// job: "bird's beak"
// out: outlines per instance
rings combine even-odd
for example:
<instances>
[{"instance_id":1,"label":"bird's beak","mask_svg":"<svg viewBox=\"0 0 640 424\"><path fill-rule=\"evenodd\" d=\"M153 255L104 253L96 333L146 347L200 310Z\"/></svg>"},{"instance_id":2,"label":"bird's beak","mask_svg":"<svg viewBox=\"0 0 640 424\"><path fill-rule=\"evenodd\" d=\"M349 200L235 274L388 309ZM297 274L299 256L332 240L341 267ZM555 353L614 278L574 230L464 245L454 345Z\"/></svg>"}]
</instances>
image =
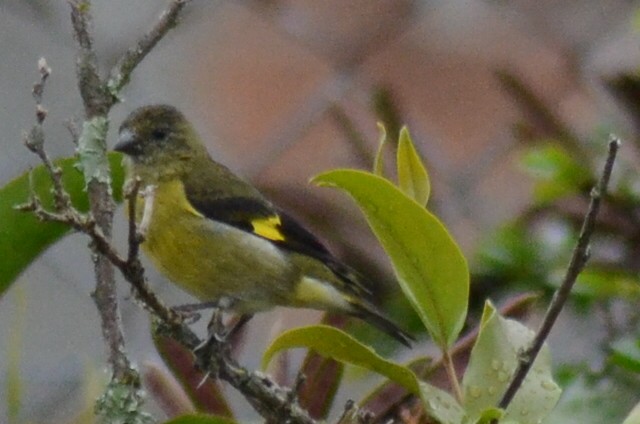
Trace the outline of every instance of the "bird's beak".
<instances>
[{"instance_id":1,"label":"bird's beak","mask_svg":"<svg viewBox=\"0 0 640 424\"><path fill-rule=\"evenodd\" d=\"M129 130L125 129L120 132L118 142L114 147L113 150L129 155L134 155L139 152L140 148L138 144L134 133Z\"/></svg>"}]
</instances>

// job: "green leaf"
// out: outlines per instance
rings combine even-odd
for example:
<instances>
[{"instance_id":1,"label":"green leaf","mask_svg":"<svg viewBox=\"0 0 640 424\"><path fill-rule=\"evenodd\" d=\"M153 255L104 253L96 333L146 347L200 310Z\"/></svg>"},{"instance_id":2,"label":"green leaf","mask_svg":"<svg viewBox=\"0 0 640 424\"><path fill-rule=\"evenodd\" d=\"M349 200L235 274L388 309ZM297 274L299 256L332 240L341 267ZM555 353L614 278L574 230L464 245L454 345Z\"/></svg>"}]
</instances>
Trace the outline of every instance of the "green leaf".
<instances>
[{"instance_id":1,"label":"green leaf","mask_svg":"<svg viewBox=\"0 0 640 424\"><path fill-rule=\"evenodd\" d=\"M297 395L299 405L305 409L314 419L322 420L326 420L333 404L336 394L342 382L344 371L344 364L316 353L310 350L305 357L302 364L299 369L299 372L306 376L305 382L300 388ZM343 328L348 324L349 318L343 315L329 313L325 313L320 324L324 324L337 328Z\"/></svg>"},{"instance_id":2,"label":"green leaf","mask_svg":"<svg viewBox=\"0 0 640 424\"><path fill-rule=\"evenodd\" d=\"M22 356L25 352L24 351L23 341L25 337L25 325L28 309L26 292L24 287L19 287L15 294L15 302L10 316L11 320L9 327L11 329L6 338L5 359L7 362L3 387L5 394L6 415L9 423L18 423L21 409L24 401L24 392L22 370Z\"/></svg>"},{"instance_id":3,"label":"green leaf","mask_svg":"<svg viewBox=\"0 0 640 424\"><path fill-rule=\"evenodd\" d=\"M640 296L640 281L637 274L633 273L615 270L589 268L585 270L579 275L575 286L574 293L580 295L592 298L604 299L613 298L623 298L629 301L637 300Z\"/></svg>"},{"instance_id":4,"label":"green leaf","mask_svg":"<svg viewBox=\"0 0 640 424\"><path fill-rule=\"evenodd\" d=\"M387 377L401 385L413 393L419 393L419 388L415 375L406 367L386 360L378 355L369 347L361 343L351 336L336 328L324 325L315 325L293 329L285 332L274 340L263 354L262 363L262 368L265 369L275 354L282 350L300 347L312 349L322 355L327 356L339 361L348 363L369 369Z\"/></svg>"},{"instance_id":5,"label":"green leaf","mask_svg":"<svg viewBox=\"0 0 640 424\"><path fill-rule=\"evenodd\" d=\"M405 395L405 390L400 387L392 381L385 381L376 387L368 393L358 402L361 407L370 410L379 410L381 405L388 405L390 399L398 399ZM428 357L419 357L412 360L404 366L410 369L420 378L424 380L428 380L431 374L427 368L432 362L432 358Z\"/></svg>"},{"instance_id":6,"label":"green leaf","mask_svg":"<svg viewBox=\"0 0 640 424\"><path fill-rule=\"evenodd\" d=\"M588 164L580 163L574 156L558 145L553 144L531 149L522 157L522 163L526 171L538 179L534 191L537 202L545 203L550 202L564 196L582 191L592 180L591 171Z\"/></svg>"},{"instance_id":7,"label":"green leaf","mask_svg":"<svg viewBox=\"0 0 640 424\"><path fill-rule=\"evenodd\" d=\"M401 190L408 196L421 205L426 205L430 196L431 186L429 177L426 169L421 159L416 150L407 128L403 127L400 132L397 153L397 166L398 184Z\"/></svg>"},{"instance_id":8,"label":"green leaf","mask_svg":"<svg viewBox=\"0 0 640 424\"><path fill-rule=\"evenodd\" d=\"M379 142L377 151L375 157L373 169L374 174L383 177L384 175L384 148L386 144L387 136L386 128L383 123L378 122L377 125L379 132Z\"/></svg>"},{"instance_id":9,"label":"green leaf","mask_svg":"<svg viewBox=\"0 0 640 424\"><path fill-rule=\"evenodd\" d=\"M548 271L542 266L546 264L543 254L545 246L523 225L519 223L513 223L504 226L495 231L487 239L482 241L478 251L474 270L479 273L495 276L502 280L520 283L524 282L524 286L535 285L535 280L544 280Z\"/></svg>"},{"instance_id":10,"label":"green leaf","mask_svg":"<svg viewBox=\"0 0 640 424\"><path fill-rule=\"evenodd\" d=\"M558 404L551 414L544 422L550 424L560 423L575 424L588 424L619 423L623 421L627 412L633 407L633 401L638 395L637 390L608 378L600 379L595 383L591 377L586 377L583 372L580 377L563 387L562 401ZM593 372L589 366L587 372Z\"/></svg>"},{"instance_id":11,"label":"green leaf","mask_svg":"<svg viewBox=\"0 0 640 424\"><path fill-rule=\"evenodd\" d=\"M314 180L318 185L338 187L346 191L356 200L373 231L389 256L402 290L437 344L443 348L451 346L456 339L464 323L467 311L469 287L469 275L467 263L459 248L442 223L431 213L404 194L387 180L367 172L352 170L336 170L316 176Z\"/></svg>"},{"instance_id":12,"label":"green leaf","mask_svg":"<svg viewBox=\"0 0 640 424\"><path fill-rule=\"evenodd\" d=\"M165 422L164 424L237 424L237 422L233 420L227 418L219 417L208 415L185 415Z\"/></svg>"},{"instance_id":13,"label":"green leaf","mask_svg":"<svg viewBox=\"0 0 640 424\"><path fill-rule=\"evenodd\" d=\"M10 182L0 189L0 296L6 291L11 284L25 268L47 248L69 232L69 228L62 224L47 222L40 222L33 214L16 210L15 205L26 203L29 199L30 187L30 178L28 172ZM82 174L75 168L76 158L65 158L53 162L63 170L63 184L70 195L73 205L78 209L85 212L88 208L88 200L84 187L85 183ZM52 184L49 176L44 167L40 165L32 170L31 178L34 191L40 198L44 207L51 208L53 203L51 192ZM121 202L124 173L121 164L121 153L109 153L109 159L112 175L114 197Z\"/></svg>"},{"instance_id":14,"label":"green leaf","mask_svg":"<svg viewBox=\"0 0 640 424\"><path fill-rule=\"evenodd\" d=\"M472 350L469 362L463 378L464 402L465 410L471 419L479 419L486 410L497 404L507 387L518 364L518 352L527 348L533 338L533 332L516 321L503 318L495 309L491 303L487 301L483 314L478 338ZM523 424L538 423L549 414L559 399L561 391L552 378L549 349L545 345L536 359L530 372L511 403L505 412L505 420L513 420Z\"/></svg>"},{"instance_id":15,"label":"green leaf","mask_svg":"<svg viewBox=\"0 0 640 424\"><path fill-rule=\"evenodd\" d=\"M416 376L409 368L385 359L380 356L372 349L340 330L333 327L320 325L306 327L298 328L284 332L272 342L263 355L261 368L265 369L276 353L282 350L296 348L309 348L323 355L345 363L362 367L387 377L414 394L420 396L429 414L443 423L459 424L464 416L462 410L455 400L447 393L443 391L418 380Z\"/></svg>"},{"instance_id":16,"label":"green leaf","mask_svg":"<svg viewBox=\"0 0 640 424\"><path fill-rule=\"evenodd\" d=\"M640 340L635 338L627 337L614 342L611 346L611 351L610 360L615 364L625 369L636 373L640 373Z\"/></svg>"}]
</instances>

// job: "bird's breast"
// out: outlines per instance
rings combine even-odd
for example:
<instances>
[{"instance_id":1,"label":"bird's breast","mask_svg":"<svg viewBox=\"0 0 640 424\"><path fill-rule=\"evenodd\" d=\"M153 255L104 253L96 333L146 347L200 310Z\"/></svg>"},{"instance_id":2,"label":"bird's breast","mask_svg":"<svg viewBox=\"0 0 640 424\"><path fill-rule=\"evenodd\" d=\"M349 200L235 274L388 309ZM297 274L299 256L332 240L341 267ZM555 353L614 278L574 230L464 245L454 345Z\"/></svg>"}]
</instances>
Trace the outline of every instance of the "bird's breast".
<instances>
[{"instance_id":1,"label":"bird's breast","mask_svg":"<svg viewBox=\"0 0 640 424\"><path fill-rule=\"evenodd\" d=\"M282 304L284 298L290 295L291 286L296 279L296 273L287 258L287 254L269 241L221 222L209 219L195 209L186 196L184 186L180 180L160 183L155 189L149 224L142 248L162 273L179 286L202 300L214 300L224 296L234 297L247 302L265 300Z\"/></svg>"}]
</instances>

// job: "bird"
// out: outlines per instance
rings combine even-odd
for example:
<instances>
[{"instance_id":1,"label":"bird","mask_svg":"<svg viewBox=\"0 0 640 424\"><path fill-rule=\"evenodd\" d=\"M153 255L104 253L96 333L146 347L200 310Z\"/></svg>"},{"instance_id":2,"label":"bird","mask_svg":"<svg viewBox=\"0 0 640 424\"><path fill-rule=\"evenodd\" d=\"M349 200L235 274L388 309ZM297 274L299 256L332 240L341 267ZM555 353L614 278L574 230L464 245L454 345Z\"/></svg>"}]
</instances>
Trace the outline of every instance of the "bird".
<instances>
[{"instance_id":1,"label":"bird","mask_svg":"<svg viewBox=\"0 0 640 424\"><path fill-rule=\"evenodd\" d=\"M414 338L383 314L373 303L373 296L362 275L336 258L321 241L290 215L270 202L258 189L212 158L194 127L178 109L169 105L148 105L136 109L122 122L114 150L123 153L127 180L138 179L142 187L154 187L153 202L141 248L158 270L172 282L202 302L221 302L233 311L247 316L279 306L314 309L357 317L409 347Z\"/></svg>"}]
</instances>

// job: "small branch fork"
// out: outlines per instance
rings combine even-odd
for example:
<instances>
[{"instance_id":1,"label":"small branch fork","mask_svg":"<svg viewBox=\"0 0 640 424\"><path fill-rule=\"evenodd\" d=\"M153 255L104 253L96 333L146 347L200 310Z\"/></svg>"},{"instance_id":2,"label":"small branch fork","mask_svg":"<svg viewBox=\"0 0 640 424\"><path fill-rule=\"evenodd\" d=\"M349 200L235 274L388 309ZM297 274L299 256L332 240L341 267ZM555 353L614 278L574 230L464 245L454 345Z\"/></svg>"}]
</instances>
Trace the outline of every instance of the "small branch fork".
<instances>
[{"instance_id":1,"label":"small branch fork","mask_svg":"<svg viewBox=\"0 0 640 424\"><path fill-rule=\"evenodd\" d=\"M32 191L29 202L17 208L32 212L42 220L63 223L90 237L94 251L119 270L131 285L136 298L157 317L157 328L196 353L197 361L209 375L223 379L239 390L254 408L270 423L281 422L311 424L316 423L298 404L295 394L298 390L281 387L259 372L250 372L238 365L230 355L228 343L223 337L210 337L205 344L183 323L181 315L169 308L149 289L143 268L139 259L139 247L153 210L153 187L140 191L140 180L133 181L126 190L129 216L128 252L126 258L120 255L112 245L110 237L110 222L105 226L94 218L95 214L82 214L74 208L62 182L62 172L49 158L44 148L44 132L42 127L48 112L42 105L42 97L46 82L51 72L45 60L41 59L38 64L40 81L33 86L33 95L36 102L36 123L24 137L24 145L39 157L53 181L54 211L44 209L37 195ZM620 142L613 138L609 144L609 152L602 176L592 191L590 205L576 246L564 280L551 302L542 324L529 349L521 354L518 367L498 406L506 410L524 380L564 305L577 278L589 258L589 244L602 198L606 191ZM72 18L79 46L78 74L81 90L91 102L84 97L87 116L100 112L101 105L107 104L107 111L113 104L115 96L105 104L95 100L94 94L82 85L92 86L96 72L88 21L84 10L89 1L71 0ZM129 50L113 71L109 80L118 82L110 88L122 89L131 71L175 23L179 12L189 0L175 0L163 15L156 27L138 43L139 50ZM116 314L116 320L106 323L105 337L110 348L110 363L118 380L138 384L138 378L124 353L124 343L119 321ZM140 226L136 225L136 206L139 195L146 198ZM94 190L89 183L89 195L105 196L109 191ZM115 296L108 298L117 306ZM121 80L116 81L114 75L120 75Z\"/></svg>"},{"instance_id":2,"label":"small branch fork","mask_svg":"<svg viewBox=\"0 0 640 424\"><path fill-rule=\"evenodd\" d=\"M44 148L44 131L41 127L48 113L41 103L46 80L52 72L43 58L39 62L40 81L34 85L33 94L36 101L36 123L24 137L24 144L41 159L52 180L54 201L53 210L46 210L33 189L28 202L16 207L21 210L31 212L41 220L62 223L89 236L96 263L96 303L101 315L104 336L109 349L109 363L112 369L114 381L130 385L134 389L133 398L140 396L135 391L139 384L139 378L125 354L124 342L118 310L112 268L116 267L131 285L135 298L156 317L158 331L165 332L195 352L198 361L209 375L223 379L239 390L254 408L270 423L316 424L314 420L298 404L294 389L289 389L279 386L266 376L257 372L250 372L237 364L230 355L228 344L224 338L213 337L205 343L184 324L181 315L165 305L149 288L139 256L139 246L143 240L153 208L154 194L153 187L141 189L139 180L132 181L125 190L129 215L127 256L122 256L111 244L112 201L108 183L96 180L86 181L92 211L86 215L75 209L62 183L62 171L51 161ZM73 27L78 46L77 75L87 118L105 117L112 106L118 101L117 94L126 84L132 71L157 43L176 23L180 13L189 0L173 0L152 29L133 47L126 52L104 82L100 79L91 35L90 0L69 0ZM138 197L145 197L140 226L136 225ZM97 293L100 289L104 291L100 301ZM82 134L73 138L82 139Z\"/></svg>"},{"instance_id":3,"label":"small branch fork","mask_svg":"<svg viewBox=\"0 0 640 424\"><path fill-rule=\"evenodd\" d=\"M127 50L110 72L109 80L107 84L109 90L117 100L117 95L128 82L131 74L136 67L166 34L170 30L176 26L181 13L184 7L188 4L190 0L174 0L169 5L162 13L159 19L155 25L148 33L143 36L135 46Z\"/></svg>"},{"instance_id":4,"label":"small branch fork","mask_svg":"<svg viewBox=\"0 0 640 424\"><path fill-rule=\"evenodd\" d=\"M126 259L117 252L91 219L78 212L71 205L55 212L45 211L33 193L29 203L18 207L22 210L34 212L40 219L64 223L90 237L97 251L104 255L119 269L130 284L137 299L156 317L156 329L161 334L167 334L195 353L197 363L213 378L217 377L226 381L242 393L249 403L270 423L315 424L316 422L298 405L296 395L298 386L302 384L302 379L293 389L282 388L265 375L258 372L250 372L237 364L230 354L230 349L225 337L211 337L205 342L196 336L182 321L182 317L172 309L165 306L149 288L138 255L140 243L144 240L144 228L136 226L136 200L141 193L139 180L135 180L127 189L128 209L129 214L128 253ZM147 188L143 193L146 197L141 223L153 212L153 191Z\"/></svg>"},{"instance_id":5,"label":"small branch fork","mask_svg":"<svg viewBox=\"0 0 640 424\"><path fill-rule=\"evenodd\" d=\"M101 114L106 115L112 106L119 102L119 94L129 81L133 71L167 33L176 26L184 8L192 0L172 0L151 29L139 39L137 43L125 52L110 71L108 77L103 81L100 77L91 32L92 21L90 12L91 0L68 0L71 10L71 20L74 31L74 35L78 45L77 71L79 87L84 101L88 117L92 117Z\"/></svg>"},{"instance_id":6,"label":"small branch fork","mask_svg":"<svg viewBox=\"0 0 640 424\"><path fill-rule=\"evenodd\" d=\"M87 217L77 213L65 199L56 197L56 212L52 213L43 210L36 199L32 197L31 208L40 218L66 223L75 229L91 235L96 284L93 295L100 317L103 336L107 345L108 359L112 372L112 380L125 383L138 380L137 372L133 370L125 354L125 344L117 298L113 265L133 273L138 272L139 264L133 260L135 253L125 259L119 257L110 245L114 210L115 206L111 197L110 176L106 153L106 137L109 111L119 100L119 93L129 80L131 74L136 67L152 49L176 24L183 8L191 0L171 0L160 18L147 34L140 38L130 49L125 52L106 78L101 78L92 32L92 2L88 0L68 0L73 34L77 43L76 64L76 75L86 117L81 133L74 136L77 142L81 166L90 168L84 170L91 213ZM38 149L43 148L35 145L29 148L39 155L47 167L49 162ZM50 169L54 183L54 190L58 193L63 193L56 185L60 178ZM33 91L38 103L42 93L42 89ZM38 140L38 126L30 140Z\"/></svg>"},{"instance_id":7,"label":"small branch fork","mask_svg":"<svg viewBox=\"0 0 640 424\"><path fill-rule=\"evenodd\" d=\"M590 248L589 243L595 227L596 219L602 199L605 195L617 153L621 142L616 138L610 138L608 153L604 168L599 181L590 193L591 200L588 210L583 222L579 237L566 273L560 288L556 291L544 317L543 321L529 348L520 354L518 366L510 383L498 405L502 409L506 409L511 402L526 377L551 330L568 299L573 286L578 276L585 266L590 256Z\"/></svg>"}]
</instances>

